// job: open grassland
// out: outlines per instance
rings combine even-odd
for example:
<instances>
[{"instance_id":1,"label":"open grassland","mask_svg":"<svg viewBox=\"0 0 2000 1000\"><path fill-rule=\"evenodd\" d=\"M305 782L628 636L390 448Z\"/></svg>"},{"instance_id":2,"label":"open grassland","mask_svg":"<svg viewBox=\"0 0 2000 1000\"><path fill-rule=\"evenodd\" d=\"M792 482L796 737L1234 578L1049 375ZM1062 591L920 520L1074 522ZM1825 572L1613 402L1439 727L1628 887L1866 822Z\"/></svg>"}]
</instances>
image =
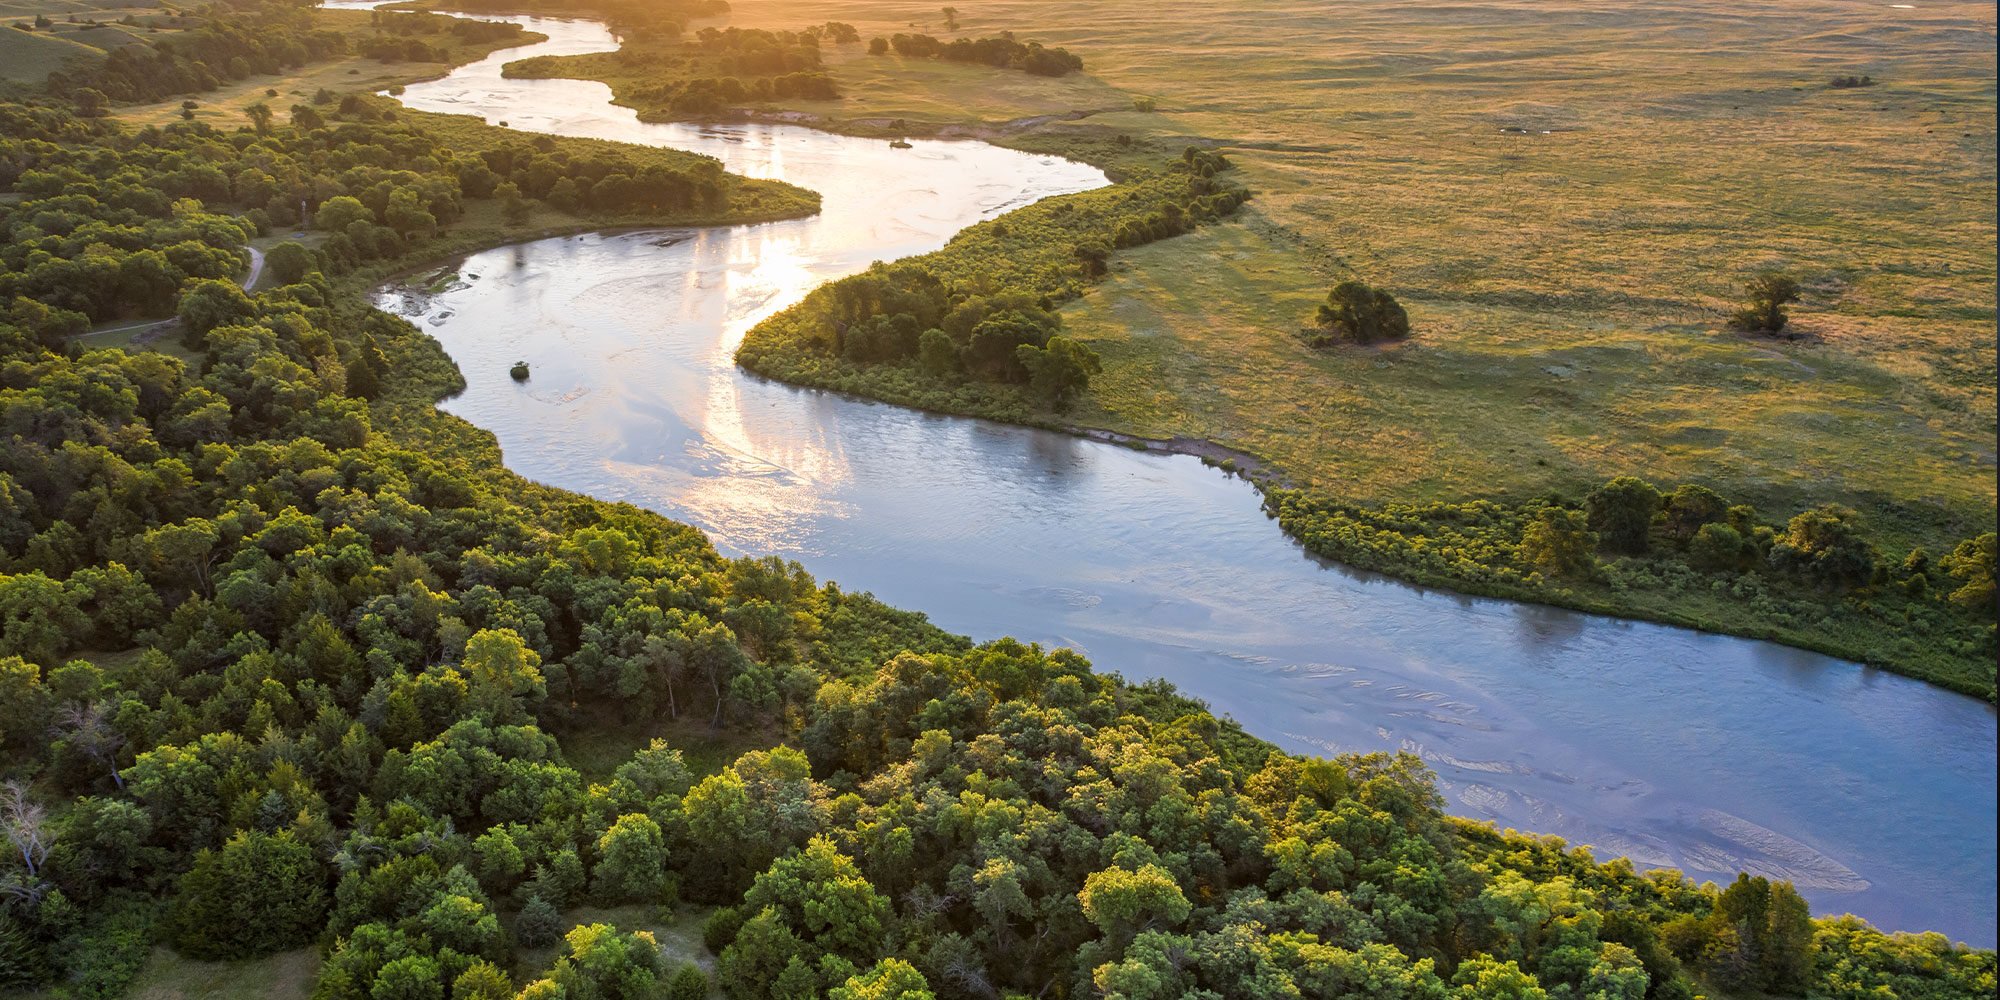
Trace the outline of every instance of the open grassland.
<instances>
[{"instance_id":1,"label":"open grassland","mask_svg":"<svg viewBox=\"0 0 2000 1000\"><path fill-rule=\"evenodd\" d=\"M734 117L741 111L775 110L782 117L834 131L870 135L988 135L1036 123L1049 114L1063 115L1131 107L1131 98L1094 75L1074 74L1056 78L940 60L868 55L865 33L862 42L839 44L824 40L819 47L824 70L836 80L842 96L831 100L796 97L760 102L721 117ZM680 39L658 38L626 43L625 51L543 59L520 67L528 76L562 76L601 80L614 88L614 103L635 108L643 120L673 120L686 117L639 95L663 80L659 64L646 57L679 55L689 49ZM740 27L804 26L791 16L767 23L740 14L729 22Z\"/></svg>"},{"instance_id":2,"label":"open grassland","mask_svg":"<svg viewBox=\"0 0 2000 1000\"><path fill-rule=\"evenodd\" d=\"M93 62L102 56L102 50L79 42L64 34L44 32L26 32L9 27L0 29L0 81L22 85L39 84L51 72L75 65Z\"/></svg>"},{"instance_id":3,"label":"open grassland","mask_svg":"<svg viewBox=\"0 0 2000 1000\"><path fill-rule=\"evenodd\" d=\"M962 11L960 35L1013 31L1081 54L1092 80L1048 81L826 47L845 100L794 105L840 117L984 122L1098 111L1054 129L1187 137L1225 147L1259 194L1238 224L1120 254L1110 281L1066 311L1072 330L1103 353L1106 367L1079 422L1150 436L1200 436L1265 457L1291 481L1349 499L1421 501L1576 491L1619 474L1701 482L1779 513L1830 500L1858 506L1889 544L1961 536L1991 522L1994 500L1994 14L1990 5L1942 4L1911 10L1793 0L1769 3L1494 2L1464 5L1250 3L1217 17L1111 0L1070 6L999 2ZM1409 306L1418 334L1399 349L1312 351L1294 336L1327 286L1352 275L1390 289ZM943 30L936 10L907 4L742 0L731 23L775 28L844 19L870 35ZM1723 329L1744 277L1760 268L1786 268L1806 284L1793 343L1745 339ZM1869 73L1879 85L1837 91L1831 77Z\"/></svg>"},{"instance_id":4,"label":"open grassland","mask_svg":"<svg viewBox=\"0 0 2000 1000\"><path fill-rule=\"evenodd\" d=\"M254 103L267 103L282 115L291 105L306 103L322 88L338 94L354 92L370 93L444 75L457 65L472 62L502 48L531 44L546 37L529 31L500 41L469 41L441 36L418 36L449 49L450 62L383 62L352 51L343 58L310 64L280 76L253 76L198 95L184 95L197 101L194 118L222 128L248 123L243 110ZM114 117L133 124L163 124L180 119L183 95L162 102L121 106L114 110ZM345 32L354 44L371 35L370 12L351 10L318 10L314 16L319 27Z\"/></svg>"},{"instance_id":5,"label":"open grassland","mask_svg":"<svg viewBox=\"0 0 2000 1000\"><path fill-rule=\"evenodd\" d=\"M595 923L609 924L627 932L645 932L652 935L662 954L674 963L693 963L707 974L713 974L716 958L704 945L702 926L717 907L690 905L675 907L628 905L610 907L586 905L577 907L563 914L562 929L565 934L573 927ZM516 951L515 978L525 982L531 981L565 950L560 943L539 948L521 948ZM712 985L709 994L712 998L724 995Z\"/></svg>"}]
</instances>

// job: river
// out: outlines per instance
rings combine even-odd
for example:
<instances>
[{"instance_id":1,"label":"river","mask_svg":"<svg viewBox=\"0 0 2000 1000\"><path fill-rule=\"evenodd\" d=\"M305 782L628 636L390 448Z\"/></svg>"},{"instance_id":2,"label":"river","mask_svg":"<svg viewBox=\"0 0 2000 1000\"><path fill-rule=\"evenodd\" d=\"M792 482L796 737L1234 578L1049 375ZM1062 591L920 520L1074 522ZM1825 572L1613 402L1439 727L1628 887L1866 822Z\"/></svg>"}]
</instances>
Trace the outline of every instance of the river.
<instances>
[{"instance_id":1,"label":"river","mask_svg":"<svg viewBox=\"0 0 2000 1000\"><path fill-rule=\"evenodd\" d=\"M731 355L747 328L832 277L940 246L958 229L1033 200L1105 184L1096 168L971 142L915 141L911 150L784 125L645 125L596 82L504 80L499 67L524 56L607 51L616 40L596 22L513 17L550 41L499 53L401 95L413 108L475 115L519 129L669 146L718 156L732 172L795 182L824 194L824 213L811 219L749 227L663 230L552 239L475 254L433 281L383 290L380 303L428 329L463 369L469 388L441 406L496 434L511 469L566 489L644 506L703 528L727 554L776 554L978 639L1006 636L1081 649L1100 667L1137 679L1162 677L1291 752L1409 750L1424 756L1455 813L1593 844L1599 853L1725 881L1740 869L1794 880L1819 912L1855 912L1888 929L1935 929L1981 947L1995 944L1996 720L1992 706L1897 676L1778 645L1417 588L1312 559L1265 517L1252 487L1188 458L1146 454L1056 434L934 415L766 382L735 369ZM525 385L507 376L517 359L533 366Z\"/></svg>"}]
</instances>

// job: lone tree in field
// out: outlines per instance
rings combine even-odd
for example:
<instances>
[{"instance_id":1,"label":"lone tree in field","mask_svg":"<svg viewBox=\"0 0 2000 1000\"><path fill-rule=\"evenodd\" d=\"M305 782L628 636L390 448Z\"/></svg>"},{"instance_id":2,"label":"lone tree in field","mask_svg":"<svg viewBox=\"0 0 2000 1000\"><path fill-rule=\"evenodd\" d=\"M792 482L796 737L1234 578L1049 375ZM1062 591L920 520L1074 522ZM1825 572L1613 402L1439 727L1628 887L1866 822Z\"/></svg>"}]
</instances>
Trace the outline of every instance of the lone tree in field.
<instances>
[{"instance_id":1,"label":"lone tree in field","mask_svg":"<svg viewBox=\"0 0 2000 1000\"><path fill-rule=\"evenodd\" d=\"M1790 318L1784 306L1800 300L1800 288L1795 279L1777 272L1765 272L1752 279L1747 286L1749 303L1734 316L1732 323L1737 329L1749 332L1775 333L1784 329Z\"/></svg>"},{"instance_id":2,"label":"lone tree in field","mask_svg":"<svg viewBox=\"0 0 2000 1000\"><path fill-rule=\"evenodd\" d=\"M1317 312L1317 329L1308 339L1316 347L1338 342L1366 344L1407 338L1410 331L1407 314L1391 295L1358 281L1348 280L1335 286Z\"/></svg>"}]
</instances>

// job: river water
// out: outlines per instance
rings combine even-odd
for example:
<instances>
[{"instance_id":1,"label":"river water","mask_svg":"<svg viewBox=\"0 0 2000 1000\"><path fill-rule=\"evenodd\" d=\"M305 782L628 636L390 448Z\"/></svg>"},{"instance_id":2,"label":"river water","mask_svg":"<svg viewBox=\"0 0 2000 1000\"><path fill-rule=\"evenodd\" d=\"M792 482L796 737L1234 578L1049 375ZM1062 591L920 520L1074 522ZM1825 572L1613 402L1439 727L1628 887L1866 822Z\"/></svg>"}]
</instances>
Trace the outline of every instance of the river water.
<instances>
[{"instance_id":1,"label":"river water","mask_svg":"<svg viewBox=\"0 0 2000 1000\"><path fill-rule=\"evenodd\" d=\"M1888 929L1937 929L1981 947L1995 944L1996 720L1991 706L1896 676L1783 646L1417 588L1311 559L1264 516L1253 488L1188 458L1152 455L1042 432L929 414L761 381L737 370L730 359L745 330L823 281L941 245L958 229L1035 199L1105 184L1092 167L970 142L916 141L912 150L790 126L643 125L598 82L503 80L500 66L532 54L607 51L616 40L596 22L521 18L550 41L501 53L401 95L412 108L475 115L519 129L677 147L719 157L732 172L791 181L824 194L824 213L811 219L749 227L669 230L552 239L475 254L434 281L383 290L380 303L427 328L463 369L469 388L442 407L498 435L509 466L532 478L609 500L632 502L704 528L723 552L793 557L815 572L983 640L1004 635L1080 649L1100 667L1136 679L1163 677L1289 751L1312 753L1407 749L1425 757L1455 813L1593 844L1599 853L1724 881L1741 869L1795 881L1820 912L1855 912ZM517 359L532 364L532 380L517 385L506 372Z\"/></svg>"}]
</instances>

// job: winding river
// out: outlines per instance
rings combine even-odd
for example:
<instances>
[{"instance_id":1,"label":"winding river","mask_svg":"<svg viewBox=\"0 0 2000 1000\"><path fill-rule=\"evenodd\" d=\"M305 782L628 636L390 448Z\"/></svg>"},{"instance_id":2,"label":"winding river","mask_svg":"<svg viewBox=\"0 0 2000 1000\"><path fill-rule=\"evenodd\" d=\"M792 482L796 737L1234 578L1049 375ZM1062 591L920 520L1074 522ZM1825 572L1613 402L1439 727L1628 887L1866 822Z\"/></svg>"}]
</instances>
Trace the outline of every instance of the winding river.
<instances>
[{"instance_id":1,"label":"winding river","mask_svg":"<svg viewBox=\"0 0 2000 1000\"><path fill-rule=\"evenodd\" d=\"M384 289L380 302L436 335L464 371L469 388L442 406L497 435L512 469L568 489L645 506L702 528L729 554L777 554L963 633L1071 646L1130 678L1164 677L1282 747L1302 753L1407 749L1424 756L1456 813L1595 845L1599 853L1725 881L1740 869L1795 880L1820 912L1856 912L1889 929L1936 929L1982 947L1995 944L1996 722L1993 708L1907 679L1782 646L1416 588L1310 559L1263 515L1253 488L1187 458L1147 454L1038 431L944 417L761 381L737 371L730 358L745 329L826 280L941 245L958 229L1033 200L1107 183L1095 168L976 143L917 141L911 150L789 126L644 125L596 82L503 80L501 65L531 55L607 51L616 40L597 22L514 17L549 41L500 53L401 95L412 108L476 115L518 129L676 147L719 157L732 172L797 182L824 194L824 213L812 219L750 227L669 230L551 239L477 254L419 286ZM512 383L506 369L523 358L534 368L528 384Z\"/></svg>"}]
</instances>

